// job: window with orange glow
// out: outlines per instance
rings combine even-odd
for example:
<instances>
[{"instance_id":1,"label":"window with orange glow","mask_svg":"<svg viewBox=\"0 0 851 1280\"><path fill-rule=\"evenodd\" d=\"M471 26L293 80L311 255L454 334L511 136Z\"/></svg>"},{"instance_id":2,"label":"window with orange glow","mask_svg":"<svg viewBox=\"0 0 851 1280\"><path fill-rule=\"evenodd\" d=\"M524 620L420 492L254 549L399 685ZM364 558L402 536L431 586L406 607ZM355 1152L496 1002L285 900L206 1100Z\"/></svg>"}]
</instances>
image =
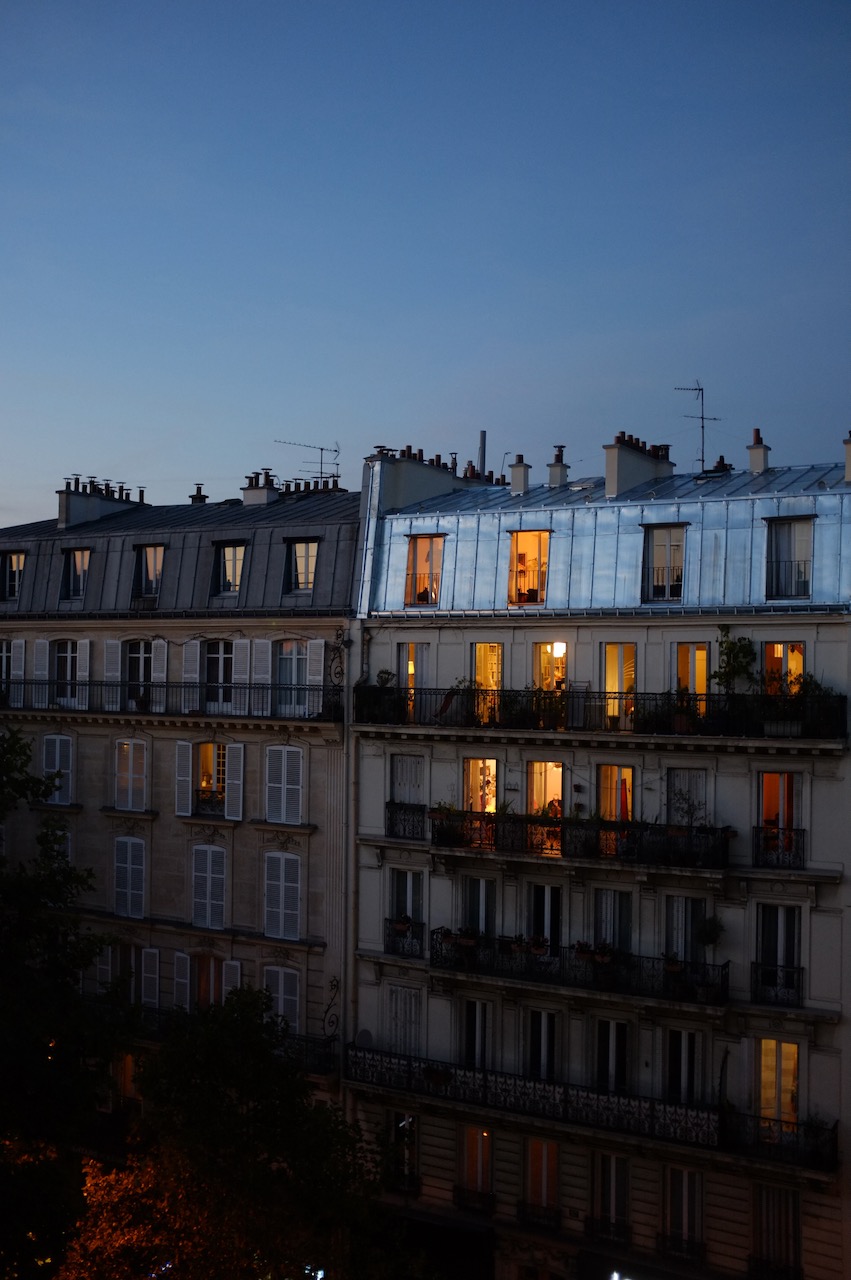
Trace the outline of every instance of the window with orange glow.
<instances>
[{"instance_id":1,"label":"window with orange glow","mask_svg":"<svg viewBox=\"0 0 851 1280\"><path fill-rule=\"evenodd\" d=\"M491 1171L491 1135L490 1130L468 1125L464 1131L464 1185L466 1189L487 1193L491 1191L492 1178Z\"/></svg>"},{"instance_id":2,"label":"window with orange glow","mask_svg":"<svg viewBox=\"0 0 851 1280\"><path fill-rule=\"evenodd\" d=\"M554 1141L536 1138L527 1140L527 1198L529 1203L537 1207L556 1208L558 1203L558 1144Z\"/></svg>"},{"instance_id":3,"label":"window with orange glow","mask_svg":"<svg viewBox=\"0 0 851 1280\"><path fill-rule=\"evenodd\" d=\"M515 532L511 536L511 545L509 571L508 605L520 605L544 603L546 595L546 585L549 533L542 531Z\"/></svg>"},{"instance_id":4,"label":"window with orange glow","mask_svg":"<svg viewBox=\"0 0 851 1280\"><path fill-rule=\"evenodd\" d=\"M411 537L409 541L405 597L405 604L411 606L437 606L439 598L444 538L440 536L423 535Z\"/></svg>"}]
</instances>

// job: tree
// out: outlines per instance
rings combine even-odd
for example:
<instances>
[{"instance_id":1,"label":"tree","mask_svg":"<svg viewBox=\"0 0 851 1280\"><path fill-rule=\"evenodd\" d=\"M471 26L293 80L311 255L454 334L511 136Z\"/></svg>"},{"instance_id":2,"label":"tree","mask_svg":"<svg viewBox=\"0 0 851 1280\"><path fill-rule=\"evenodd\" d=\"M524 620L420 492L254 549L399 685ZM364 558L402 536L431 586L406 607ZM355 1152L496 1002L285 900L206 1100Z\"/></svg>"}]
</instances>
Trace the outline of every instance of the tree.
<instances>
[{"instance_id":1,"label":"tree","mask_svg":"<svg viewBox=\"0 0 851 1280\"><path fill-rule=\"evenodd\" d=\"M91 1165L86 1183L87 1212L61 1273L62 1280L131 1280L166 1273L175 1280L230 1280L236 1277L303 1278L315 1267L347 1280L380 1275L373 1237L375 1181L372 1162L358 1135L335 1106L318 1101L295 1062L285 1024L271 1014L268 993L247 989L230 993L225 1004L194 1015L177 1015L162 1047L142 1064L139 1081L146 1104L146 1123L127 1168L111 1172Z\"/></svg>"}]
</instances>

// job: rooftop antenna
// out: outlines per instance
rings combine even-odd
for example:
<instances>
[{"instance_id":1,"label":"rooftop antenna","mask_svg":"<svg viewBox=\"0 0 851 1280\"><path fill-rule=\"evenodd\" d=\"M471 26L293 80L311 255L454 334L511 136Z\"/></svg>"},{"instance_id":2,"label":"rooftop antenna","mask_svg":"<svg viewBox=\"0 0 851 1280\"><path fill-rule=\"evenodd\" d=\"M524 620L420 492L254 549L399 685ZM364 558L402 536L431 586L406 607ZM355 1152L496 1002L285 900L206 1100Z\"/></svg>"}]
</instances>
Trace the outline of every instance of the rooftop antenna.
<instances>
[{"instance_id":1,"label":"rooftop antenna","mask_svg":"<svg viewBox=\"0 0 851 1280\"><path fill-rule=\"evenodd\" d=\"M328 478L339 478L339 466L338 461L340 449L338 442L331 446L319 446L312 444L275 439L275 443L314 450L318 450L320 454L320 465L319 476L310 478L318 478L321 483L326 477L324 466L324 454L328 452L334 454L334 459L327 474Z\"/></svg>"},{"instance_id":2,"label":"rooftop antenna","mask_svg":"<svg viewBox=\"0 0 851 1280\"><path fill-rule=\"evenodd\" d=\"M701 424L700 447L700 462L701 472L705 472L705 421L721 421L719 417L712 417L706 418L704 414L704 389L696 378L695 385L691 387L675 387L674 390L694 392L700 403L700 415L682 415L688 418L699 419Z\"/></svg>"}]
</instances>

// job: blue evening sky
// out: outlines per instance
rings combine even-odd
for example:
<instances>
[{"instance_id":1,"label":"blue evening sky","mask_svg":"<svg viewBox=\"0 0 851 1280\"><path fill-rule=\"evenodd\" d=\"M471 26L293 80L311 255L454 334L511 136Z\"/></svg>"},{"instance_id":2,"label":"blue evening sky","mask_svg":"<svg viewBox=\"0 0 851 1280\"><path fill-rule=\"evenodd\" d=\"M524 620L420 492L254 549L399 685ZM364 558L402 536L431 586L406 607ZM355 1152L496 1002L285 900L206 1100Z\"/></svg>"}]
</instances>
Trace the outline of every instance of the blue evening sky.
<instances>
[{"instance_id":1,"label":"blue evening sky","mask_svg":"<svg viewBox=\"0 0 851 1280\"><path fill-rule=\"evenodd\" d=\"M1 0L0 11L0 404L5 444L0 482L0 526L52 515L62 478L75 472L144 486L151 502L183 502L199 480L213 500L237 495L246 473L268 464L282 480L311 473L320 454L275 440L339 446L343 483L358 485L362 459L378 443L476 459L480 429L488 431L488 468L521 450L541 482L555 443L564 443L574 476L602 471L602 446L620 429L670 446L679 470L694 469L699 449L695 399L672 388L701 380L706 391L708 463L721 452L742 467L753 426L760 426L776 463L840 460L849 425L849 182L851 6L844 0L171 0Z\"/></svg>"}]
</instances>

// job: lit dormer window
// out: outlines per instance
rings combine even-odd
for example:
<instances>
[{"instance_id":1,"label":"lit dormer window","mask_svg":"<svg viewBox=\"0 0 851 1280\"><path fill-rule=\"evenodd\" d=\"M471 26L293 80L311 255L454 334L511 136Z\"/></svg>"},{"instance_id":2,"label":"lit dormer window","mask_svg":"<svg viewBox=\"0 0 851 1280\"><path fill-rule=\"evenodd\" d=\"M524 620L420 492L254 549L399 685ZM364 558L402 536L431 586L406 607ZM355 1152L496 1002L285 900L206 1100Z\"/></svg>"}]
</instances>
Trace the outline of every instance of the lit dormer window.
<instances>
[{"instance_id":1,"label":"lit dormer window","mask_svg":"<svg viewBox=\"0 0 851 1280\"><path fill-rule=\"evenodd\" d=\"M651 527L645 530L645 548L642 598L646 601L678 601L682 600L685 527L681 525Z\"/></svg>"},{"instance_id":2,"label":"lit dormer window","mask_svg":"<svg viewBox=\"0 0 851 1280\"><path fill-rule=\"evenodd\" d=\"M65 550L65 556L62 597L66 600L82 600L84 595L89 565L90 551L86 549Z\"/></svg>"},{"instance_id":3,"label":"lit dormer window","mask_svg":"<svg viewBox=\"0 0 851 1280\"><path fill-rule=\"evenodd\" d=\"M768 522L768 540L766 574L766 598L809 598L811 594L811 579L813 536L813 524L811 519L773 520Z\"/></svg>"},{"instance_id":4,"label":"lit dormer window","mask_svg":"<svg viewBox=\"0 0 851 1280\"><path fill-rule=\"evenodd\" d=\"M239 592L243 568L245 547L242 543L232 545L222 545L217 548L217 562L216 589L218 594L235 594Z\"/></svg>"},{"instance_id":5,"label":"lit dormer window","mask_svg":"<svg viewBox=\"0 0 851 1280\"><path fill-rule=\"evenodd\" d=\"M284 589L285 594L309 592L313 590L318 549L318 541L310 540L308 541L295 541L287 543Z\"/></svg>"},{"instance_id":6,"label":"lit dormer window","mask_svg":"<svg viewBox=\"0 0 851 1280\"><path fill-rule=\"evenodd\" d=\"M549 533L541 531L512 533L509 572L508 605L544 604L546 594L546 585Z\"/></svg>"},{"instance_id":7,"label":"lit dormer window","mask_svg":"<svg viewBox=\"0 0 851 1280\"><path fill-rule=\"evenodd\" d=\"M2 599L9 601L17 600L20 594L25 558L24 552L6 552L0 555L0 591L2 591Z\"/></svg>"},{"instance_id":8,"label":"lit dormer window","mask_svg":"<svg viewBox=\"0 0 851 1280\"><path fill-rule=\"evenodd\" d=\"M405 604L411 606L434 606L438 605L444 536L419 535L411 537L409 543L405 598Z\"/></svg>"}]
</instances>

